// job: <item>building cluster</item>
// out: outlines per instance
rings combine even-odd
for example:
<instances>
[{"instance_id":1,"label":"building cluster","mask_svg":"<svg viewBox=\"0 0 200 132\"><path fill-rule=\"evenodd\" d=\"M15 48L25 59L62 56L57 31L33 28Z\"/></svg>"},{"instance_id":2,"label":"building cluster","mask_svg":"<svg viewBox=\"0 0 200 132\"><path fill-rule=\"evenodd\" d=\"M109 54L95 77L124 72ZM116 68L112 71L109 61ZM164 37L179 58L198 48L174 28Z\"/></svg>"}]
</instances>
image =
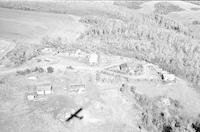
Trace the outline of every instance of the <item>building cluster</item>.
<instances>
[{"instance_id":1,"label":"building cluster","mask_svg":"<svg viewBox=\"0 0 200 132\"><path fill-rule=\"evenodd\" d=\"M53 94L53 86L49 83L43 83L45 84L40 84L36 86L32 87L29 88L27 94L27 99L30 101L36 101L40 99L44 98L49 95Z\"/></svg>"},{"instance_id":2,"label":"building cluster","mask_svg":"<svg viewBox=\"0 0 200 132\"><path fill-rule=\"evenodd\" d=\"M51 83L44 83L42 84L38 84L37 86L33 86L28 88L28 92L26 94L27 100L32 101L38 101L46 98L55 93L54 87L53 87ZM86 93L86 85L84 84L76 83L78 84L74 83L76 84L71 84L66 88L63 89L63 92L65 92L69 95L71 96L78 95L82 95Z\"/></svg>"},{"instance_id":3,"label":"building cluster","mask_svg":"<svg viewBox=\"0 0 200 132\"><path fill-rule=\"evenodd\" d=\"M134 80L146 80L155 81L172 82L176 80L176 79L175 75L169 73L152 64L146 63L141 64L139 63L122 63L122 64L102 70L101 72L98 72L98 81L107 82L124 82Z\"/></svg>"}]
</instances>

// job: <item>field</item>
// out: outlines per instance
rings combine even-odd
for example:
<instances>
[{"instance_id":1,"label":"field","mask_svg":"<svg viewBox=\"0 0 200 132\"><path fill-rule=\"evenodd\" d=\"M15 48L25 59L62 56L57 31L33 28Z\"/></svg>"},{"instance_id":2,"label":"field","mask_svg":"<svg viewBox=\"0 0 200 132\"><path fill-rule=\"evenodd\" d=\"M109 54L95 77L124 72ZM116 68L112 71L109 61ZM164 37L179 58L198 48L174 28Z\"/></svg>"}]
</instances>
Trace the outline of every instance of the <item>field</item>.
<instances>
[{"instance_id":1,"label":"field","mask_svg":"<svg viewBox=\"0 0 200 132\"><path fill-rule=\"evenodd\" d=\"M32 43L41 41L41 39L47 36L54 37L63 37L63 36L70 41L74 41L69 39L71 38L76 38L77 35L84 30L84 27L80 24L78 24L78 17L72 16L68 16L57 14L40 13L32 12L25 12L17 10L13 11L11 11L8 9L0 8L1 23L0 27L1 25L0 37L6 39L19 41L22 40L28 42L32 41ZM74 26L77 25L79 26Z\"/></svg>"},{"instance_id":2,"label":"field","mask_svg":"<svg viewBox=\"0 0 200 132\"><path fill-rule=\"evenodd\" d=\"M70 132L181 132L199 132L200 126L200 69L200 53L199 49L200 39L200 23L199 25L200 14L199 5L190 2L182 1L169 1L165 2L159 1L131 2L113 1L81 1L77 2L67 1L36 1L0 1L0 114L0 132L59 132L63 131Z\"/></svg>"}]
</instances>

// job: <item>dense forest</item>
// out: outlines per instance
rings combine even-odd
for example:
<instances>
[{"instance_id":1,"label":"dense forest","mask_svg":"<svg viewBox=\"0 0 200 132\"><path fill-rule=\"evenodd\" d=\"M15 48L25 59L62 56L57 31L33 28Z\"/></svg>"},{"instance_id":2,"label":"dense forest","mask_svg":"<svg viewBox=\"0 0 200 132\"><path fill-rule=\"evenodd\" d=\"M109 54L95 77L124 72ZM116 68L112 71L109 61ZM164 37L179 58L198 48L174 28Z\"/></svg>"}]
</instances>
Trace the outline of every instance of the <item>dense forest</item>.
<instances>
[{"instance_id":1,"label":"dense forest","mask_svg":"<svg viewBox=\"0 0 200 132\"><path fill-rule=\"evenodd\" d=\"M123 17L119 16L117 20L113 19L93 17L83 17L80 21L86 24L90 24L90 28L83 34L79 37L82 46L86 46L91 48L95 48L102 51L118 54L131 57L135 57L142 60L145 60L152 63L157 64L164 69L170 72L191 82L196 86L200 85L200 73L199 69L200 65L200 53L199 42L193 35L189 28L184 25L162 15L154 14L149 15L143 15L131 17Z\"/></svg>"},{"instance_id":2,"label":"dense forest","mask_svg":"<svg viewBox=\"0 0 200 132\"><path fill-rule=\"evenodd\" d=\"M131 14L115 11L103 16L93 16L89 9L84 12L78 12L69 8L67 4L57 3L26 2L21 3L19 2L11 2L1 2L0 5L2 7L19 9L26 10L32 10L48 12L61 13L65 13L79 15L83 16L79 21L83 23L89 25L89 29L79 37L78 45L85 46L88 48L94 48L105 52L109 52L114 54L118 54L126 56L133 57L153 63L157 64L164 69L181 77L186 79L191 82L196 86L200 85L200 69L199 71L200 63L200 53L198 36L197 36L186 26L181 23L171 19L166 16L166 14L176 11L183 11L180 7L167 3L159 3L155 4L155 10L152 14L148 15L142 14ZM58 49L65 49L65 45L61 44L59 39L57 40L49 41L48 39L41 42L54 47L62 47ZM141 2L135 3L119 2L115 2L114 5L121 5L130 8L140 8ZM25 54L21 52L22 54L17 58L24 58ZM193 24L198 25L200 21L194 21ZM196 0L194 3L199 4ZM23 59L19 63L23 62Z\"/></svg>"}]
</instances>

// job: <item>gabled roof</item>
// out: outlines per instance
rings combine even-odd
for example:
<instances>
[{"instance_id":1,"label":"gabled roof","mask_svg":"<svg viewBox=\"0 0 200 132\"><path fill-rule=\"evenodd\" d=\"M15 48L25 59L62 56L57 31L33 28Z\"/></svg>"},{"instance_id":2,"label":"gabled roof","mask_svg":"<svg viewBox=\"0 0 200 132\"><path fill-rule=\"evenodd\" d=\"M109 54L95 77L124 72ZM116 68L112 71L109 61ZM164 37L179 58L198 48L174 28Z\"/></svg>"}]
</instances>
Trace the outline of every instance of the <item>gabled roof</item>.
<instances>
[{"instance_id":1,"label":"gabled roof","mask_svg":"<svg viewBox=\"0 0 200 132\"><path fill-rule=\"evenodd\" d=\"M38 86L37 87L37 91L41 91L39 90L43 91L41 90L47 90L45 91L50 90L51 90L52 85L50 84L43 84Z\"/></svg>"},{"instance_id":2,"label":"gabled roof","mask_svg":"<svg viewBox=\"0 0 200 132\"><path fill-rule=\"evenodd\" d=\"M72 88L78 88L85 87L85 85L83 84L73 84L69 86Z\"/></svg>"},{"instance_id":3,"label":"gabled roof","mask_svg":"<svg viewBox=\"0 0 200 132\"><path fill-rule=\"evenodd\" d=\"M36 91L36 87L34 86L30 86L29 85L28 90L29 93L34 92Z\"/></svg>"},{"instance_id":4,"label":"gabled roof","mask_svg":"<svg viewBox=\"0 0 200 132\"><path fill-rule=\"evenodd\" d=\"M121 64L119 65L120 69L123 68L128 68L128 64L126 63Z\"/></svg>"}]
</instances>

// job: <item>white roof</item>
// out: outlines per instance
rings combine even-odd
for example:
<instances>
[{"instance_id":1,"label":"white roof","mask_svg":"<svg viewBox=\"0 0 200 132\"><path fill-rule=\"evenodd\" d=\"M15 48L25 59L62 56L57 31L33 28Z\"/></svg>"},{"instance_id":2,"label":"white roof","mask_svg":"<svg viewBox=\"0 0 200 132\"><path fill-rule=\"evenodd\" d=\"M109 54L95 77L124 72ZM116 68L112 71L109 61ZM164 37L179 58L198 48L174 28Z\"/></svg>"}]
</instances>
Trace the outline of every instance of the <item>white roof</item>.
<instances>
[{"instance_id":1,"label":"white roof","mask_svg":"<svg viewBox=\"0 0 200 132\"><path fill-rule=\"evenodd\" d=\"M89 62L92 63L94 62L95 63L99 62L98 61L98 55L94 53L91 53L89 57Z\"/></svg>"},{"instance_id":2,"label":"white roof","mask_svg":"<svg viewBox=\"0 0 200 132\"><path fill-rule=\"evenodd\" d=\"M37 86L37 91L40 90L38 91L43 90L51 90L51 85L49 84L44 84L46 85L41 85Z\"/></svg>"},{"instance_id":3,"label":"white roof","mask_svg":"<svg viewBox=\"0 0 200 132\"><path fill-rule=\"evenodd\" d=\"M37 77L33 76L28 77L29 80L37 80Z\"/></svg>"}]
</instances>

